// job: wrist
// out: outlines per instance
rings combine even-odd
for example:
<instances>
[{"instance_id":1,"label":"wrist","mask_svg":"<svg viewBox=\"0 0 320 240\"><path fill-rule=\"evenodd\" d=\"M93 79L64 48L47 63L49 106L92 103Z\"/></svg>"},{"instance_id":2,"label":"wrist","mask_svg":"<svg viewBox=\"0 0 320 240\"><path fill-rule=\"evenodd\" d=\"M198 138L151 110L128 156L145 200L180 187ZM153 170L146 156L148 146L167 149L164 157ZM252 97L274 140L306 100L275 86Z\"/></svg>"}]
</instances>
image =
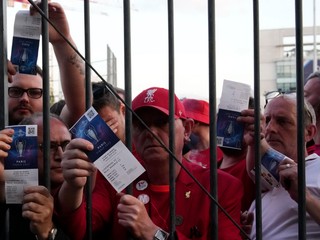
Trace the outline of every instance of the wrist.
<instances>
[{"instance_id":1,"label":"wrist","mask_svg":"<svg viewBox=\"0 0 320 240\"><path fill-rule=\"evenodd\" d=\"M153 237L153 240L167 240L169 237L169 233L160 228L158 228L155 233Z\"/></svg>"},{"instance_id":2,"label":"wrist","mask_svg":"<svg viewBox=\"0 0 320 240\"><path fill-rule=\"evenodd\" d=\"M37 240L55 240L57 233L58 229L53 226L49 232L43 235L38 234L36 235L35 236Z\"/></svg>"}]
</instances>

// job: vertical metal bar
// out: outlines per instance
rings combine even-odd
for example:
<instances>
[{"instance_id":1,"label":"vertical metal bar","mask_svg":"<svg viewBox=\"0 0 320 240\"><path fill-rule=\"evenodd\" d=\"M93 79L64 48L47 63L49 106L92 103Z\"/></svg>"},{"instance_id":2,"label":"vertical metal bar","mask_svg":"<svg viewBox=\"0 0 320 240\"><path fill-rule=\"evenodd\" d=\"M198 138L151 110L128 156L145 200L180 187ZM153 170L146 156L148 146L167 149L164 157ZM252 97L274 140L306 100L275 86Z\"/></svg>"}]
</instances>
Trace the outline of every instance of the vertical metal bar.
<instances>
[{"instance_id":1,"label":"vertical metal bar","mask_svg":"<svg viewBox=\"0 0 320 240\"><path fill-rule=\"evenodd\" d=\"M299 239L306 239L306 211L305 196L306 198L305 189L305 150L303 146L305 146L304 131L304 110L303 112L304 106L304 83L303 76L304 78L303 63L303 28L302 24L303 20L302 11L302 0L295 0L295 19L296 41L296 69L297 77L296 81L297 93L297 146L302 146L297 148L298 176L298 201L299 231Z\"/></svg>"},{"instance_id":2,"label":"vertical metal bar","mask_svg":"<svg viewBox=\"0 0 320 240\"><path fill-rule=\"evenodd\" d=\"M0 6L0 12L3 14L0 18L0 27L1 31L0 44L0 58L0 74L1 78L0 89L0 128L2 129L8 125L8 105L7 101L8 97L8 92L7 90L8 86L7 63L7 0L2 0ZM0 219L1 226L0 227L0 231L4 233L0 235L6 239L8 239L9 235L9 211L1 212L7 215L6 217ZM1 188L5 188L2 185ZM4 219L4 222L1 220Z\"/></svg>"},{"instance_id":3,"label":"vertical metal bar","mask_svg":"<svg viewBox=\"0 0 320 240\"><path fill-rule=\"evenodd\" d=\"M87 62L91 64L90 40L90 4L89 0L85 0L84 3L84 24L85 46L85 57L87 61L85 65L85 71L86 103L86 109L89 109L91 105L91 70ZM85 187L86 199L87 202L86 207L86 220L87 224L86 233L86 239L91 240L92 238L92 183L92 178L90 175L87 179L86 188Z\"/></svg>"},{"instance_id":4,"label":"vertical metal bar","mask_svg":"<svg viewBox=\"0 0 320 240\"><path fill-rule=\"evenodd\" d=\"M49 119L50 101L50 94L49 71L49 36L48 23L45 18L42 18L42 54L43 64L42 62L43 77L42 82L43 80L43 139L44 149L43 153L44 165L44 182L46 187L50 190L51 186L50 181L50 123ZM42 1L40 6L45 16L48 16L48 0Z\"/></svg>"},{"instance_id":5,"label":"vertical metal bar","mask_svg":"<svg viewBox=\"0 0 320 240\"><path fill-rule=\"evenodd\" d=\"M316 0L313 0L313 72L317 71L318 65L318 60L317 42L317 33L316 28L317 30L316 19Z\"/></svg>"},{"instance_id":6,"label":"vertical metal bar","mask_svg":"<svg viewBox=\"0 0 320 240\"><path fill-rule=\"evenodd\" d=\"M255 133L256 133L254 137L255 141L255 168L256 172L255 176L256 196L256 210L255 208L256 215L255 219L256 223L256 239L262 239L262 220L261 216L262 212L261 195L261 183L260 185L261 180L260 177L261 173L260 138L260 59L259 28L259 0L253 0L253 26L254 60L254 86L255 116Z\"/></svg>"},{"instance_id":7,"label":"vertical metal bar","mask_svg":"<svg viewBox=\"0 0 320 240\"><path fill-rule=\"evenodd\" d=\"M174 8L172 0L168 0L167 4L168 14L168 53L169 85L169 147L170 151L174 153L175 137L174 132L175 134L174 127L174 109L175 105L174 98L175 91L174 86L175 77L174 58ZM170 230L169 232L171 240L175 239L175 162L174 158L170 155L169 159L169 163L170 197Z\"/></svg>"},{"instance_id":8,"label":"vertical metal bar","mask_svg":"<svg viewBox=\"0 0 320 240\"><path fill-rule=\"evenodd\" d=\"M215 0L208 0L208 34L209 68L209 89L210 119L210 192L214 199L218 200L217 197L217 179L216 142L216 93L216 47L215 42L216 38L215 33ZM211 201L210 211L211 225L211 231L210 233L211 239L218 239L218 208L214 201Z\"/></svg>"},{"instance_id":9,"label":"vertical metal bar","mask_svg":"<svg viewBox=\"0 0 320 240\"><path fill-rule=\"evenodd\" d=\"M131 152L132 148L132 131L131 127L132 121L132 114L130 110L132 106L131 104L132 100L131 69L131 25L130 4L130 0L123 0L124 27L124 60L125 82L125 101L129 108L127 108L126 109L125 123L126 137L126 145L127 147ZM132 194L132 185L129 185L126 189L127 194Z\"/></svg>"},{"instance_id":10,"label":"vertical metal bar","mask_svg":"<svg viewBox=\"0 0 320 240\"><path fill-rule=\"evenodd\" d=\"M0 106L0 124L1 129L8 125L8 106L7 101L8 97L7 90L8 77L7 72L7 21L7 0L2 0L0 6L0 10L2 14L0 18L1 37L0 40L0 53L2 57L0 59L0 75L2 79L1 83L0 92L1 103Z\"/></svg>"}]
</instances>

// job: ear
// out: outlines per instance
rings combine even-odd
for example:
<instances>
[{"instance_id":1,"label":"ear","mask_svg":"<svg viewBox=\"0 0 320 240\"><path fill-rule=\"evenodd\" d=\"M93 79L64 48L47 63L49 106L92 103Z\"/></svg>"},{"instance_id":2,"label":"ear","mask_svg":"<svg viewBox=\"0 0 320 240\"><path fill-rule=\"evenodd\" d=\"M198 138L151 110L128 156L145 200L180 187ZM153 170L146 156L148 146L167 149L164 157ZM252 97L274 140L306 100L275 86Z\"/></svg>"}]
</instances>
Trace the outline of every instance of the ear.
<instances>
[{"instance_id":1,"label":"ear","mask_svg":"<svg viewBox=\"0 0 320 240\"><path fill-rule=\"evenodd\" d=\"M316 134L317 130L317 127L313 124L308 124L305 129L306 130L305 133L305 141L307 142L313 139Z\"/></svg>"},{"instance_id":2,"label":"ear","mask_svg":"<svg viewBox=\"0 0 320 240\"><path fill-rule=\"evenodd\" d=\"M194 120L190 118L189 118L185 120L184 121L184 126L185 130L184 135L185 142L191 141L190 140L190 136L192 132L192 130L194 126Z\"/></svg>"},{"instance_id":3,"label":"ear","mask_svg":"<svg viewBox=\"0 0 320 240\"><path fill-rule=\"evenodd\" d=\"M125 117L125 106L121 101L120 106L120 113L124 115Z\"/></svg>"}]
</instances>

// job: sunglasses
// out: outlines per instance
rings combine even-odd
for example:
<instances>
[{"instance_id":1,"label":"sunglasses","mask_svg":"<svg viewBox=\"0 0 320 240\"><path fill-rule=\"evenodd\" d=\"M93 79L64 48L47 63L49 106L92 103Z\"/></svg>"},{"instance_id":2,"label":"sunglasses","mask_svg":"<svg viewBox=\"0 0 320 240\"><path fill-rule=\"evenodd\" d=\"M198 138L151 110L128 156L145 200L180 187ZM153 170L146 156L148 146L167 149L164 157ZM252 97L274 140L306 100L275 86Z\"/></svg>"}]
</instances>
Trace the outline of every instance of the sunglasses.
<instances>
[{"instance_id":1,"label":"sunglasses","mask_svg":"<svg viewBox=\"0 0 320 240\"><path fill-rule=\"evenodd\" d=\"M9 97L15 98L19 98L26 92L28 96L29 97L34 99L38 99L42 97L43 91L41 88L33 88L25 89L18 87L9 87L8 89L8 93Z\"/></svg>"}]
</instances>

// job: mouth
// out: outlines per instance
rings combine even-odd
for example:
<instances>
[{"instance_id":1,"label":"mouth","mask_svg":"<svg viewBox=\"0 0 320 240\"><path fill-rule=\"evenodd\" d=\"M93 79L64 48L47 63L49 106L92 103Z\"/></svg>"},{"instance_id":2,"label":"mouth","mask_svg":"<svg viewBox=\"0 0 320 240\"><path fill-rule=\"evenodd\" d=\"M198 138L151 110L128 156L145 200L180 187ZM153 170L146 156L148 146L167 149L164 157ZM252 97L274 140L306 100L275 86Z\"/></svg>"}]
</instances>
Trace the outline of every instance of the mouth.
<instances>
[{"instance_id":1,"label":"mouth","mask_svg":"<svg viewBox=\"0 0 320 240\"><path fill-rule=\"evenodd\" d=\"M17 106L19 107L15 108L15 111L24 112L32 112L31 108L27 106Z\"/></svg>"},{"instance_id":2,"label":"mouth","mask_svg":"<svg viewBox=\"0 0 320 240\"><path fill-rule=\"evenodd\" d=\"M29 112L27 113L32 112L28 109L24 108L20 108L16 110L19 112Z\"/></svg>"},{"instance_id":3,"label":"mouth","mask_svg":"<svg viewBox=\"0 0 320 240\"><path fill-rule=\"evenodd\" d=\"M270 138L266 138L266 140L268 143L268 144L272 146L273 145L277 145L282 144L282 141L278 140L280 139Z\"/></svg>"},{"instance_id":4,"label":"mouth","mask_svg":"<svg viewBox=\"0 0 320 240\"><path fill-rule=\"evenodd\" d=\"M156 145L152 144L154 145L149 145L144 148L144 150L152 150L159 149L163 149L163 147L159 145Z\"/></svg>"},{"instance_id":5,"label":"mouth","mask_svg":"<svg viewBox=\"0 0 320 240\"><path fill-rule=\"evenodd\" d=\"M148 145L144 148L147 149L152 148L156 148L160 146L154 145Z\"/></svg>"},{"instance_id":6,"label":"mouth","mask_svg":"<svg viewBox=\"0 0 320 240\"><path fill-rule=\"evenodd\" d=\"M62 172L62 168L60 167L51 167L51 171L60 172Z\"/></svg>"}]
</instances>

